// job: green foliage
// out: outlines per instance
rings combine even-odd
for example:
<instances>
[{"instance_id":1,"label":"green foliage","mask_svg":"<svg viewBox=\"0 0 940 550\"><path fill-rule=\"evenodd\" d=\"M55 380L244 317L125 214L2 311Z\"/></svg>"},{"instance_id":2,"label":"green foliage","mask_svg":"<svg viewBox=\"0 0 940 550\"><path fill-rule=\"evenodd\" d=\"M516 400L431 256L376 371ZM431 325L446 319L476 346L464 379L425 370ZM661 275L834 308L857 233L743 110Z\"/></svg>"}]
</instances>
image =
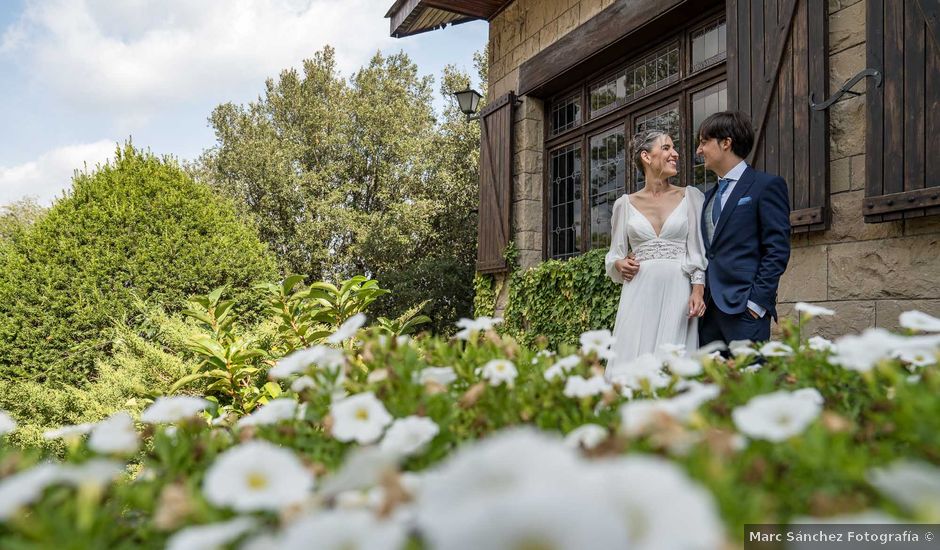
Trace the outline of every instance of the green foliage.
<instances>
[{"instance_id":1,"label":"green foliage","mask_svg":"<svg viewBox=\"0 0 940 550\"><path fill-rule=\"evenodd\" d=\"M486 275L477 273L474 279L474 303L473 312L474 316L479 317L483 316L492 317L494 314L498 293L495 287L496 285L495 277L491 275Z\"/></svg>"},{"instance_id":2,"label":"green foliage","mask_svg":"<svg viewBox=\"0 0 940 550\"><path fill-rule=\"evenodd\" d=\"M224 194L234 198L246 213L255 217L261 237L275 251L285 272L304 274L315 280L339 280L362 272L382 281L393 292L375 304L376 312L390 318L427 299L438 331L469 314L476 245L476 216L479 125L467 123L452 100L440 118L434 116L432 79L419 77L416 65L404 53L388 56L378 54L348 80L338 73L334 49L327 47L304 62L302 71L290 69L267 81L263 97L246 105L223 104L215 109L210 119L218 141L202 158L196 172ZM448 66L441 80L442 95L469 84L470 78Z\"/></svg>"},{"instance_id":3,"label":"green foliage","mask_svg":"<svg viewBox=\"0 0 940 550\"><path fill-rule=\"evenodd\" d=\"M516 336L523 344L532 345L538 337L546 338L549 346L554 348L564 344L576 344L581 333L589 330L613 327L621 288L606 276L603 263L606 250L596 250L564 261L554 260L546 261L531 269L513 272L509 280L509 298L504 314L505 322L501 329Z\"/></svg>"},{"instance_id":4,"label":"green foliage","mask_svg":"<svg viewBox=\"0 0 940 550\"><path fill-rule=\"evenodd\" d=\"M923 508L904 509L872 488L870 471L906 458L934 464L940 462L940 418L937 411L940 371L936 365L919 368L916 380L899 360L885 359L869 372L859 373L830 364L827 353L808 349L795 326L785 322L784 342L798 351L790 357L768 357L760 370L746 369L753 360L742 354L731 361L705 359L696 381L713 385L719 393L681 420L664 415L642 432L626 434L621 423L620 407L629 401L616 390L578 398L565 395L566 376L591 377L603 368L594 352L587 353L565 345L554 353L521 345L511 336L492 333L472 335L468 341L430 337L405 340L384 337L377 327L361 334L362 347L346 347L345 389L352 394L372 392L395 419L421 414L441 428L425 449L401 462L401 471L424 472L474 441L511 426L528 425L549 433L567 433L589 422L603 428L607 438L588 455L614 461L623 456L657 455L675 464L698 482L715 502L731 547L740 544L744 524L788 523L802 516L828 517L873 510L934 524L939 518L935 494L924 492ZM303 416L243 429L229 424L210 426L202 419L178 422L172 433L160 426L146 431L146 446L133 465L148 474L128 478L90 494L62 486L50 489L24 513L14 514L0 529L0 546L11 547L69 542L76 547L119 547L132 539L135 546L163 546L170 530L229 519L233 512L210 504L201 489L206 473L222 452L251 437L269 441L291 450L326 474L339 470L359 445L334 438L329 427L336 419L325 369L310 366L306 373L319 383L296 393L283 387L283 395L304 403ZM742 446L731 443L739 431L731 412L760 394L813 387L822 394L822 410L804 429L777 443L755 437ZM491 384L479 368L494 359L511 360L519 372L511 384ZM423 368L450 365L457 378L446 386L416 382ZM20 471L36 463L35 453L15 454L0 446L0 460ZM259 522L257 533L285 527L283 514L247 512ZM569 374L550 380L544 374L562 355L575 355ZM668 399L681 393L681 378L671 373L668 386L657 390L656 398ZM93 454L84 442L69 452L69 460L82 460ZM383 476L382 489L405 489ZM636 390L633 399L653 399L651 391ZM320 493L315 500L330 508L332 499ZM388 500L383 511L407 499ZM365 465L360 461L353 477L357 479ZM513 510L523 518L527 510Z\"/></svg>"},{"instance_id":5,"label":"green foliage","mask_svg":"<svg viewBox=\"0 0 940 550\"><path fill-rule=\"evenodd\" d=\"M193 328L157 309L141 311L139 315L144 319L135 328L121 322L109 331L114 346L111 356L98 362L96 379L81 387L53 382L39 383L28 380L0 380L0 409L7 410L21 425L11 436L11 443L21 447L34 446L56 454L62 451L60 442L44 440L41 436L43 431L66 425L98 421L118 410L139 411L156 396L169 393L172 384L192 369L194 363L185 350L185 342L196 334Z\"/></svg>"},{"instance_id":6,"label":"green foliage","mask_svg":"<svg viewBox=\"0 0 940 550\"><path fill-rule=\"evenodd\" d=\"M234 206L185 174L174 161L136 150L129 144L116 152L115 162L76 176L70 192L9 243L0 245L0 379L28 378L39 382L52 381L78 385L94 379L96 361L106 357L112 346L106 329L129 313L136 295L154 303L164 303L171 311L179 308L187 296L227 284L239 298L252 294L255 281L274 279L275 263L251 227L238 219Z\"/></svg>"},{"instance_id":7,"label":"green foliage","mask_svg":"<svg viewBox=\"0 0 940 550\"><path fill-rule=\"evenodd\" d=\"M32 198L26 198L12 203L0 206L0 241L8 240L12 240L27 229L40 218L45 213L46 209L41 206Z\"/></svg>"}]
</instances>

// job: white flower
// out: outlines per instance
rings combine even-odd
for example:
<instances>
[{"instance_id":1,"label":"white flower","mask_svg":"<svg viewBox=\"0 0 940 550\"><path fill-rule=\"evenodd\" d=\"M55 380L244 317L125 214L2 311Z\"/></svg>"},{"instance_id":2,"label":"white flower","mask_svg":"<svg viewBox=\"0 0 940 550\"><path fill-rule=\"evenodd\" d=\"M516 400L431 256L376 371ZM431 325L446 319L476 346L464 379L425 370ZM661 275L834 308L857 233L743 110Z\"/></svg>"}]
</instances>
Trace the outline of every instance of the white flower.
<instances>
[{"instance_id":1,"label":"white flower","mask_svg":"<svg viewBox=\"0 0 940 550\"><path fill-rule=\"evenodd\" d=\"M881 328L868 328L860 335L851 335L840 338L835 343L837 350L836 354L829 357L829 362L834 365L840 365L845 369L860 371L867 371L874 367L878 362L902 352L914 352L935 353L937 347L940 343L940 335L906 337L893 334Z\"/></svg>"},{"instance_id":2,"label":"white flower","mask_svg":"<svg viewBox=\"0 0 940 550\"><path fill-rule=\"evenodd\" d=\"M940 319L919 311L904 311L899 317L899 322L902 327L912 330L930 332L940 332Z\"/></svg>"},{"instance_id":3,"label":"white flower","mask_svg":"<svg viewBox=\"0 0 940 550\"><path fill-rule=\"evenodd\" d=\"M462 329L454 337L464 340L468 340L476 333L492 330L495 325L504 321L500 318L493 318L486 316L482 316L475 319L462 318L456 323L458 327Z\"/></svg>"},{"instance_id":4,"label":"white flower","mask_svg":"<svg viewBox=\"0 0 940 550\"><path fill-rule=\"evenodd\" d=\"M537 364L540 358L545 357L551 357L555 355L555 352L547 349L544 349L537 352L531 361L533 365Z\"/></svg>"},{"instance_id":5,"label":"white flower","mask_svg":"<svg viewBox=\"0 0 940 550\"><path fill-rule=\"evenodd\" d=\"M350 450L339 469L320 483L320 495L335 495L352 490L362 490L370 488L380 483L384 475L397 470L399 457L383 450L377 446L369 446L365 447L356 447Z\"/></svg>"},{"instance_id":6,"label":"white flower","mask_svg":"<svg viewBox=\"0 0 940 550\"><path fill-rule=\"evenodd\" d=\"M285 378L291 375L305 370L309 365L314 364L331 372L335 372L344 365L345 359L342 350L321 345L316 345L309 348L298 350L280 359L275 366L269 371L269 375L274 378Z\"/></svg>"},{"instance_id":7,"label":"white flower","mask_svg":"<svg viewBox=\"0 0 940 550\"><path fill-rule=\"evenodd\" d=\"M627 526L628 539L613 547L645 550L676 549L711 549L724 547L724 533L717 506L713 496L675 464L665 459L649 456L633 455L629 457L595 462L589 470L589 479L583 482L593 499L602 502Z\"/></svg>"},{"instance_id":8,"label":"white flower","mask_svg":"<svg viewBox=\"0 0 940 550\"><path fill-rule=\"evenodd\" d=\"M739 430L751 438L779 442L801 433L818 417L821 411L821 398L802 389L800 393L793 393L782 391L756 396L745 405L732 410L732 419Z\"/></svg>"},{"instance_id":9,"label":"white flower","mask_svg":"<svg viewBox=\"0 0 940 550\"><path fill-rule=\"evenodd\" d=\"M208 407L211 403L203 398L181 395L168 397L164 396L159 397L146 409L142 413L140 418L141 422L153 424L175 422L193 417Z\"/></svg>"},{"instance_id":10,"label":"white flower","mask_svg":"<svg viewBox=\"0 0 940 550\"><path fill-rule=\"evenodd\" d=\"M526 426L506 429L481 440L463 445L434 469L426 471L417 491L417 508L419 523L425 528L440 528L445 521L462 517L460 511L464 506L473 507L481 499L508 497L531 485L545 485L547 480L561 480L578 470L581 465L576 453L564 446L559 438L531 427Z\"/></svg>"},{"instance_id":11,"label":"white flower","mask_svg":"<svg viewBox=\"0 0 940 550\"><path fill-rule=\"evenodd\" d=\"M597 395L605 392L611 389L611 386L602 375L596 375L588 379L586 379L579 375L575 375L568 378L563 392L565 396L578 398L582 398Z\"/></svg>"},{"instance_id":12,"label":"white flower","mask_svg":"<svg viewBox=\"0 0 940 550\"><path fill-rule=\"evenodd\" d=\"M314 388L316 385L315 381L309 376L305 375L298 378L292 382L291 386L291 390L296 393L300 393L304 390Z\"/></svg>"},{"instance_id":13,"label":"white flower","mask_svg":"<svg viewBox=\"0 0 940 550\"><path fill-rule=\"evenodd\" d=\"M743 372L751 374L759 371L762 369L762 365L758 363L747 366L741 370L743 371Z\"/></svg>"},{"instance_id":14,"label":"white flower","mask_svg":"<svg viewBox=\"0 0 940 550\"><path fill-rule=\"evenodd\" d=\"M590 423L581 426L573 430L567 434L564 440L565 445L570 448L577 449L582 447L586 449L593 449L608 437L608 432L606 428L596 424Z\"/></svg>"},{"instance_id":15,"label":"white flower","mask_svg":"<svg viewBox=\"0 0 940 550\"><path fill-rule=\"evenodd\" d=\"M121 411L95 425L89 438L88 445L93 451L104 454L131 454L137 450L139 443L133 420L127 412Z\"/></svg>"},{"instance_id":16,"label":"white flower","mask_svg":"<svg viewBox=\"0 0 940 550\"><path fill-rule=\"evenodd\" d=\"M924 367L937 363L937 356L935 352L931 351L911 349L913 350L902 350L895 353L896 357L902 361L914 367Z\"/></svg>"},{"instance_id":17,"label":"white flower","mask_svg":"<svg viewBox=\"0 0 940 550\"><path fill-rule=\"evenodd\" d=\"M759 352L748 345L743 345L735 347L729 349L732 355L740 359L754 355Z\"/></svg>"},{"instance_id":18,"label":"white flower","mask_svg":"<svg viewBox=\"0 0 940 550\"><path fill-rule=\"evenodd\" d=\"M188 527L176 533L167 540L166 550L213 550L225 546L257 526L257 520L249 517L237 517L227 521L211 524Z\"/></svg>"},{"instance_id":19,"label":"white flower","mask_svg":"<svg viewBox=\"0 0 940 550\"><path fill-rule=\"evenodd\" d=\"M305 550L313 547L324 550L398 550L404 546L407 533L403 525L391 521L381 522L370 512L362 510L332 510L320 512L296 521L286 527L276 547L282 550Z\"/></svg>"},{"instance_id":20,"label":"white flower","mask_svg":"<svg viewBox=\"0 0 940 550\"><path fill-rule=\"evenodd\" d=\"M42 463L28 470L22 471L0 480L0 520L7 520L22 508L34 502L40 498L45 488L57 481L59 477L59 466L49 463Z\"/></svg>"},{"instance_id":21,"label":"white flower","mask_svg":"<svg viewBox=\"0 0 940 550\"><path fill-rule=\"evenodd\" d=\"M681 357L685 355L685 345L666 343L660 345L658 349L658 353L665 358L674 357Z\"/></svg>"},{"instance_id":22,"label":"white flower","mask_svg":"<svg viewBox=\"0 0 940 550\"><path fill-rule=\"evenodd\" d=\"M382 450L396 455L407 456L419 453L439 432L439 427L434 421L426 417L411 416L395 420L388 429L380 444Z\"/></svg>"},{"instance_id":23,"label":"white flower","mask_svg":"<svg viewBox=\"0 0 940 550\"><path fill-rule=\"evenodd\" d=\"M785 357L793 354L793 349L789 346L780 342L770 341L763 345L760 349L760 354L766 357Z\"/></svg>"},{"instance_id":24,"label":"white flower","mask_svg":"<svg viewBox=\"0 0 940 550\"><path fill-rule=\"evenodd\" d=\"M808 339L808 344L811 349L820 352L835 352L836 348L834 344L829 340L823 337L819 336L814 336Z\"/></svg>"},{"instance_id":25,"label":"white flower","mask_svg":"<svg viewBox=\"0 0 940 550\"><path fill-rule=\"evenodd\" d=\"M237 427L264 425L274 424L281 421L293 419L296 412L297 403L291 398L279 398L270 401L253 412L249 415L242 418L237 422Z\"/></svg>"},{"instance_id":26,"label":"white flower","mask_svg":"<svg viewBox=\"0 0 940 550\"><path fill-rule=\"evenodd\" d=\"M6 411L0 410L0 436L7 434L15 430L17 425L16 421L9 415Z\"/></svg>"},{"instance_id":27,"label":"white flower","mask_svg":"<svg viewBox=\"0 0 940 550\"><path fill-rule=\"evenodd\" d=\"M445 387L457 379L457 375L452 367L428 367L421 370L418 375L418 382L421 384L425 384L429 382L433 382Z\"/></svg>"},{"instance_id":28,"label":"white flower","mask_svg":"<svg viewBox=\"0 0 940 550\"><path fill-rule=\"evenodd\" d=\"M923 516L930 521L934 522L940 519L940 468L931 464L904 459L895 462L888 466L870 471L868 477L869 482L883 494L907 510L908 512Z\"/></svg>"},{"instance_id":29,"label":"white flower","mask_svg":"<svg viewBox=\"0 0 940 550\"><path fill-rule=\"evenodd\" d=\"M619 521L620 517L605 501L597 499L571 482L563 484L549 483L528 486L496 498L491 497L467 504L437 523L425 525L423 531L427 536L430 548L454 550L516 550L532 548L560 550L609 549L629 547L623 543L630 539L626 521Z\"/></svg>"},{"instance_id":30,"label":"white flower","mask_svg":"<svg viewBox=\"0 0 940 550\"><path fill-rule=\"evenodd\" d=\"M491 386L497 386L503 383L511 387L518 374L516 367L511 361L504 359L494 359L487 362L482 368L481 373L483 378L489 381Z\"/></svg>"},{"instance_id":31,"label":"white flower","mask_svg":"<svg viewBox=\"0 0 940 550\"><path fill-rule=\"evenodd\" d=\"M363 326L366 320L366 315L360 312L347 319L332 335L327 338L327 342L331 344L338 344L356 335L357 331Z\"/></svg>"},{"instance_id":32,"label":"white flower","mask_svg":"<svg viewBox=\"0 0 940 550\"><path fill-rule=\"evenodd\" d=\"M547 381L551 381L562 376L570 371L581 363L581 358L577 355L573 354L560 359L545 371L544 377Z\"/></svg>"},{"instance_id":33,"label":"white flower","mask_svg":"<svg viewBox=\"0 0 940 550\"><path fill-rule=\"evenodd\" d=\"M614 339L609 329L588 331L581 334L580 339L581 347L583 353L587 354L594 352L599 354L608 351L614 343Z\"/></svg>"},{"instance_id":34,"label":"white flower","mask_svg":"<svg viewBox=\"0 0 940 550\"><path fill-rule=\"evenodd\" d=\"M645 383L651 389L656 389L668 386L671 379L663 370L663 360L652 354L643 354L631 362L614 364L609 370L608 377L611 382L637 390L643 389Z\"/></svg>"},{"instance_id":35,"label":"white flower","mask_svg":"<svg viewBox=\"0 0 940 550\"><path fill-rule=\"evenodd\" d=\"M817 405L821 407L824 403L824 398L818 390L814 388L804 388L791 392L793 396L807 399Z\"/></svg>"},{"instance_id":36,"label":"white flower","mask_svg":"<svg viewBox=\"0 0 940 550\"><path fill-rule=\"evenodd\" d=\"M52 430L48 430L43 433L43 437L50 440L54 439L63 438L67 439L80 437L90 432L96 425L92 423L83 423L81 424L63 426L57 429Z\"/></svg>"},{"instance_id":37,"label":"white flower","mask_svg":"<svg viewBox=\"0 0 940 550\"><path fill-rule=\"evenodd\" d=\"M671 356L666 359L667 364L670 371L679 376L686 377L693 377L701 374L703 369L701 363L697 360L691 357Z\"/></svg>"},{"instance_id":38,"label":"white flower","mask_svg":"<svg viewBox=\"0 0 940 550\"><path fill-rule=\"evenodd\" d=\"M832 310L819 306L803 302L799 302L795 304L794 309L799 312L804 313L809 317L824 316L831 316L836 313Z\"/></svg>"},{"instance_id":39,"label":"white flower","mask_svg":"<svg viewBox=\"0 0 940 550\"><path fill-rule=\"evenodd\" d=\"M96 458L77 465L68 464L59 466L56 481L78 487L87 486L94 486L101 487L112 481L125 471L125 464L114 460Z\"/></svg>"},{"instance_id":40,"label":"white flower","mask_svg":"<svg viewBox=\"0 0 940 550\"><path fill-rule=\"evenodd\" d=\"M381 436L383 431L393 419L380 400L378 400L372 392L366 392L353 395L335 402L331 407L331 415L334 421L332 429L332 434L337 440L346 442L354 440L361 444L368 444L377 441Z\"/></svg>"},{"instance_id":41,"label":"white flower","mask_svg":"<svg viewBox=\"0 0 940 550\"><path fill-rule=\"evenodd\" d=\"M260 440L254 440L234 447L219 455L207 471L203 484L203 492L210 503L219 507L230 507L239 512L248 512L262 510L278 510L301 502L308 496L314 484L314 476L291 451Z\"/></svg>"},{"instance_id":42,"label":"white flower","mask_svg":"<svg viewBox=\"0 0 940 550\"><path fill-rule=\"evenodd\" d=\"M621 429L626 436L635 436L645 432L653 426L658 417L664 415L678 422L687 422L695 411L704 403L717 397L721 389L715 384L703 384L693 381L686 381L681 386L677 384L677 388L686 390L669 399L653 399L632 401L621 406L620 410L621 418Z\"/></svg>"}]
</instances>

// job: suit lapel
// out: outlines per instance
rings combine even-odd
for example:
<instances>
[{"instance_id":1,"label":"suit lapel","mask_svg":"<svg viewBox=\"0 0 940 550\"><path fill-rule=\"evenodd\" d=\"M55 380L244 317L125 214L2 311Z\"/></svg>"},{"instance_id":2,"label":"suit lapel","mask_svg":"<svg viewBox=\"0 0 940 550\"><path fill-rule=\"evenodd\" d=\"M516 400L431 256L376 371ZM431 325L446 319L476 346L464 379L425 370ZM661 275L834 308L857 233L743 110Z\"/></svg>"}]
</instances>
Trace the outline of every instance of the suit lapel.
<instances>
[{"instance_id":1,"label":"suit lapel","mask_svg":"<svg viewBox=\"0 0 940 550\"><path fill-rule=\"evenodd\" d=\"M701 233L705 246L706 251L710 250L711 240L706 237L708 237L706 216L711 216L711 212L709 208L709 202L716 192L718 187L717 184L706 192L703 204L703 211L700 217Z\"/></svg>"},{"instance_id":2,"label":"suit lapel","mask_svg":"<svg viewBox=\"0 0 940 550\"><path fill-rule=\"evenodd\" d=\"M754 172L752 168L748 166L735 186L725 205L721 212L719 219L714 232L712 243L716 240L736 207L739 199L746 193L754 181Z\"/></svg>"}]
</instances>

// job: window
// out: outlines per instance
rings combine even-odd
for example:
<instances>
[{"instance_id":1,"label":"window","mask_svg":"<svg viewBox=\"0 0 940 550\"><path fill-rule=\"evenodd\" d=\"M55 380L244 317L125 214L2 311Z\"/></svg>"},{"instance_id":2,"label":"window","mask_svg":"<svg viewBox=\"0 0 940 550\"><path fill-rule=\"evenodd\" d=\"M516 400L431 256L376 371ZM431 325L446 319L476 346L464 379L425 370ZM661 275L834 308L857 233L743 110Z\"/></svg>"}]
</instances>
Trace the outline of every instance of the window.
<instances>
[{"instance_id":1,"label":"window","mask_svg":"<svg viewBox=\"0 0 940 550\"><path fill-rule=\"evenodd\" d=\"M673 184L693 185L704 192L717 183L717 177L704 169L703 161L694 155L697 144L696 130L707 115L727 108L727 89L725 73L726 47L726 24L722 13L714 13L701 18L649 49L625 57L622 62L586 79L547 103L548 125L546 141L546 207L545 255L550 258L568 258L595 248L606 248L610 242L612 205L620 196L644 188L644 176L635 169L626 144L637 131L658 127L670 134L680 155L680 171Z\"/></svg>"}]
</instances>

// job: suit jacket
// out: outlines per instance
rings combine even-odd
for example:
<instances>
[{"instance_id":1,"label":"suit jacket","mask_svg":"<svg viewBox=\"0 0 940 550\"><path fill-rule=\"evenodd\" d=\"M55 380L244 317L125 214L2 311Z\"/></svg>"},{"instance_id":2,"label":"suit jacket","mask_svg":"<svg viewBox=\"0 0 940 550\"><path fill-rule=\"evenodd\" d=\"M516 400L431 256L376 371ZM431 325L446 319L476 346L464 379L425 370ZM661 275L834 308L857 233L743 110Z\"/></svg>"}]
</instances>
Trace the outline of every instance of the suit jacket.
<instances>
[{"instance_id":1,"label":"suit jacket","mask_svg":"<svg viewBox=\"0 0 940 550\"><path fill-rule=\"evenodd\" d=\"M746 311L748 299L763 307L776 320L776 302L779 279L785 270L790 256L790 209L786 182L780 177L757 171L748 166L734 187L721 213L711 241L706 236L705 217L711 215L711 204L717 190L717 186L708 191L702 217L702 230L708 262L706 273L706 289L719 309L728 314L739 314Z\"/></svg>"}]
</instances>

